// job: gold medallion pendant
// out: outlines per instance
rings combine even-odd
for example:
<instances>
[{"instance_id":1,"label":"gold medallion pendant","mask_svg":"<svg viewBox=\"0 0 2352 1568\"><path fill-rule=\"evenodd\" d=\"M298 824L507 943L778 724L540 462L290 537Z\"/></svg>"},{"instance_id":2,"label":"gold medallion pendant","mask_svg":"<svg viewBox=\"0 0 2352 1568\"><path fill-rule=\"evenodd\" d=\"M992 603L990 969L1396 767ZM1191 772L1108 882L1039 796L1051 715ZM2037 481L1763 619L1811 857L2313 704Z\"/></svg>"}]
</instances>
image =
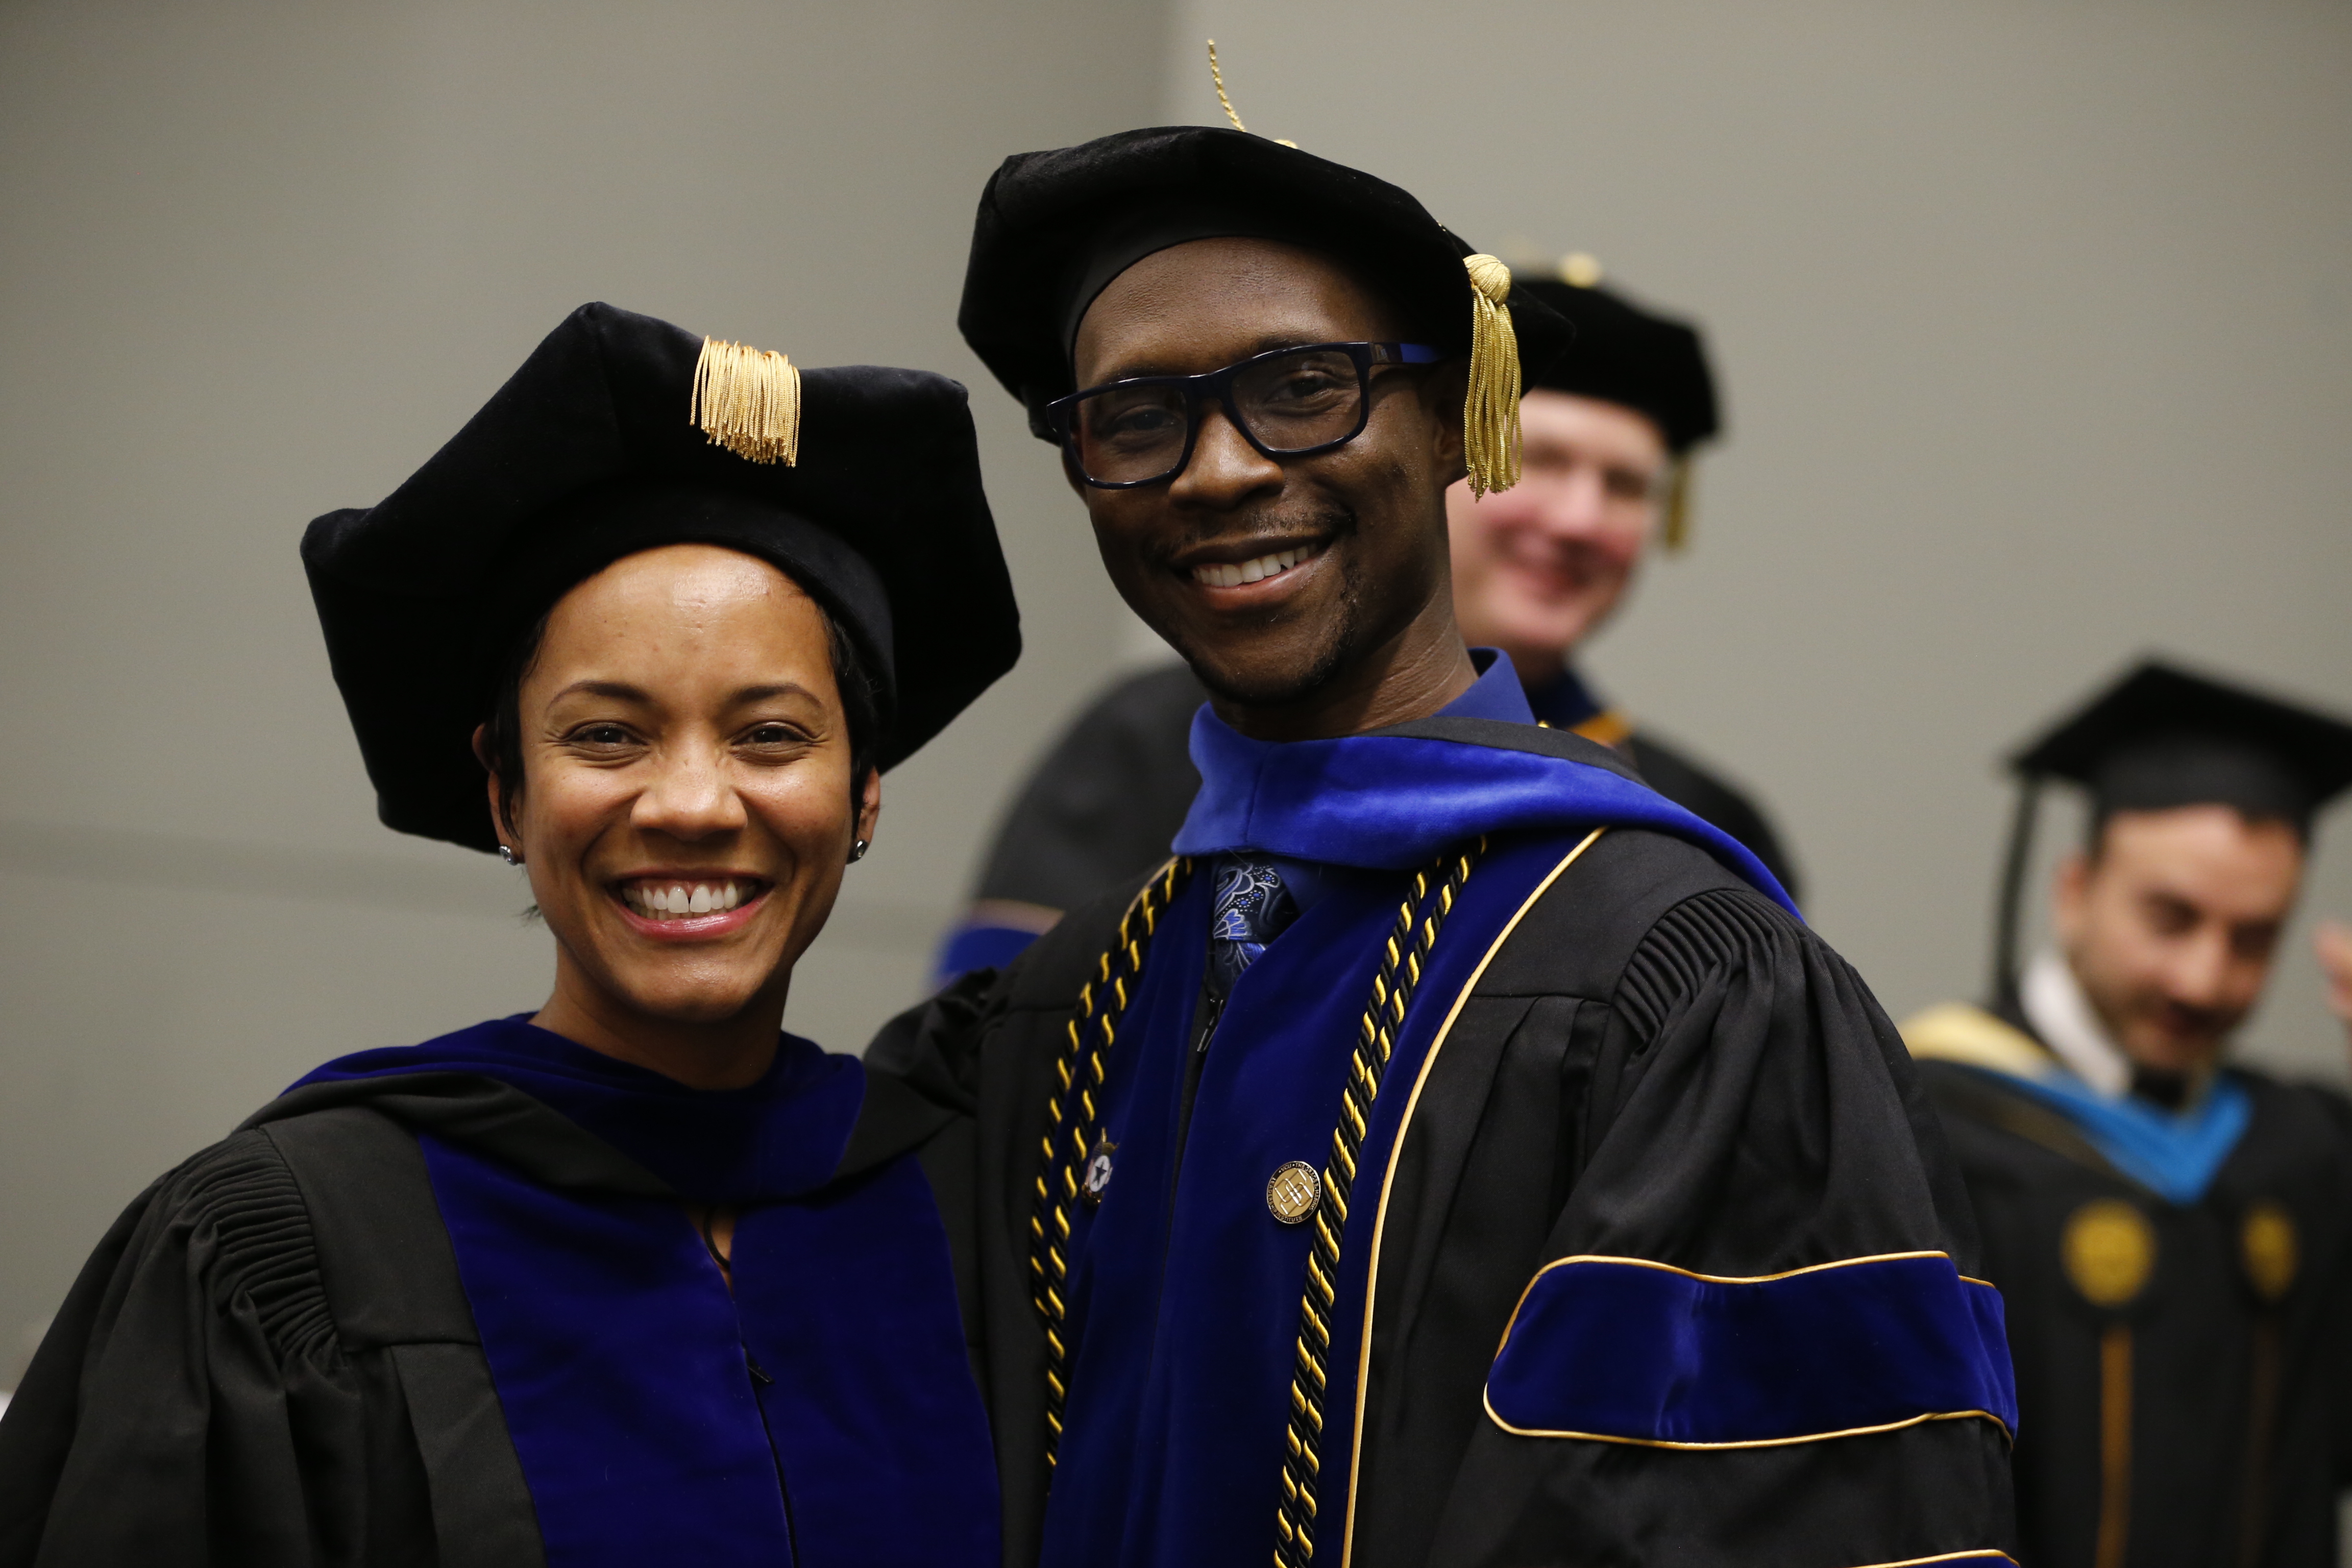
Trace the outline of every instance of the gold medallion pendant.
<instances>
[{"instance_id":1,"label":"gold medallion pendant","mask_svg":"<svg viewBox=\"0 0 2352 1568\"><path fill-rule=\"evenodd\" d=\"M1290 1161L1278 1167L1267 1182L1266 1204L1273 1215L1286 1225L1300 1225L1314 1213L1321 1199L1321 1183L1318 1173L1303 1161Z\"/></svg>"},{"instance_id":2,"label":"gold medallion pendant","mask_svg":"<svg viewBox=\"0 0 2352 1568\"><path fill-rule=\"evenodd\" d=\"M2070 1280L2087 1301L2098 1308L2114 1309L2126 1305L2140 1293L2151 1274L2156 1258L2156 1237L2149 1221L2137 1207L2119 1199L2095 1199L2080 1206L2066 1221L2061 1238L2062 1263Z\"/></svg>"},{"instance_id":3,"label":"gold medallion pendant","mask_svg":"<svg viewBox=\"0 0 2352 1568\"><path fill-rule=\"evenodd\" d=\"M2299 1250L2295 1225L2283 1205L2272 1199L2262 1199L2250 1205L2242 1223L2240 1241L2242 1265L2257 1294L2264 1302L2273 1304L2283 1299L2294 1281L2299 1268Z\"/></svg>"}]
</instances>

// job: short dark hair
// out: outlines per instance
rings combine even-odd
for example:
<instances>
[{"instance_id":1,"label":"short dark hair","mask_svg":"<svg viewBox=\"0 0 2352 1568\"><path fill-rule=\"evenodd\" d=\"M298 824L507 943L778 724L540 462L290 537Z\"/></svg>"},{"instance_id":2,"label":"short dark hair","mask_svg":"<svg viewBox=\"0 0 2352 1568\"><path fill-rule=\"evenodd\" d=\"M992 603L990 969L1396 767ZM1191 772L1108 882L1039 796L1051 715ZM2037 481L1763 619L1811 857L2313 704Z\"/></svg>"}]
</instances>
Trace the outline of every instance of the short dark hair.
<instances>
[{"instance_id":1,"label":"short dark hair","mask_svg":"<svg viewBox=\"0 0 2352 1568\"><path fill-rule=\"evenodd\" d=\"M555 606L551 605L512 641L499 667L489 711L484 722L481 753L498 786L497 826L512 833L512 811L521 794L525 776L520 716L520 692L540 653ZM877 684L867 671L865 660L838 618L820 602L813 600L826 629L832 669L845 711L850 744L850 804L854 816L862 805L866 779L872 771L881 716Z\"/></svg>"}]
</instances>

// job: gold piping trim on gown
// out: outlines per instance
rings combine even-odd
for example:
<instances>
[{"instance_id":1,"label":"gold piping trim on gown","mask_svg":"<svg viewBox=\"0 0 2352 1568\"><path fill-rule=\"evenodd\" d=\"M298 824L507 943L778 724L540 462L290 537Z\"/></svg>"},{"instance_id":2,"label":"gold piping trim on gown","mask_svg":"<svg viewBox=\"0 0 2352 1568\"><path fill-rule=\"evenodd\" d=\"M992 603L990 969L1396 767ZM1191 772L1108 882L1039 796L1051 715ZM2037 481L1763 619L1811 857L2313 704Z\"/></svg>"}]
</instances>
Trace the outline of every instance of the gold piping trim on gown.
<instances>
[{"instance_id":1,"label":"gold piping trim on gown","mask_svg":"<svg viewBox=\"0 0 2352 1568\"><path fill-rule=\"evenodd\" d=\"M1669 1272L1707 1283L1747 1284L1762 1283L1825 1270L1871 1263L1931 1258L1949 1258L1949 1254L1940 1249L1922 1249L1864 1256L1795 1268L1776 1273L1749 1277L1715 1276L1640 1258L1611 1255L1575 1255L1553 1260L1537 1270L1524 1289L1500 1343L1507 1343L1509 1330L1535 1281L1554 1268L1586 1263L1602 1263L1626 1265ZM1990 1282L1958 1275L1964 1282L1991 1288Z\"/></svg>"},{"instance_id":2,"label":"gold piping trim on gown","mask_svg":"<svg viewBox=\"0 0 2352 1568\"><path fill-rule=\"evenodd\" d=\"M1340 1568L1350 1568L1357 1503L1360 1494L1360 1458L1369 1362L1382 1237L1394 1170L1428 1076L1460 1013L1491 962L1525 917L1561 875L1607 830L1598 826L1579 842L1534 888L1493 942L1452 1003L1422 1062L1385 1161L1370 1251L1354 1400L1354 1421L1350 1445L1348 1504L1342 1536Z\"/></svg>"},{"instance_id":3,"label":"gold piping trim on gown","mask_svg":"<svg viewBox=\"0 0 2352 1568\"><path fill-rule=\"evenodd\" d=\"M2007 1434L2007 1425L1995 1414L1981 1410L1929 1413L1888 1423L1834 1431L1797 1435L1786 1437L1715 1442L1689 1442L1639 1438L1578 1431L1524 1428L1510 1425L1493 1410L1490 1398L1482 1394L1482 1403L1490 1419L1500 1429L1517 1436L1601 1442L1621 1446L1683 1451L1711 1451L1786 1447L1895 1431L1937 1421L1982 1418L1992 1422Z\"/></svg>"}]
</instances>

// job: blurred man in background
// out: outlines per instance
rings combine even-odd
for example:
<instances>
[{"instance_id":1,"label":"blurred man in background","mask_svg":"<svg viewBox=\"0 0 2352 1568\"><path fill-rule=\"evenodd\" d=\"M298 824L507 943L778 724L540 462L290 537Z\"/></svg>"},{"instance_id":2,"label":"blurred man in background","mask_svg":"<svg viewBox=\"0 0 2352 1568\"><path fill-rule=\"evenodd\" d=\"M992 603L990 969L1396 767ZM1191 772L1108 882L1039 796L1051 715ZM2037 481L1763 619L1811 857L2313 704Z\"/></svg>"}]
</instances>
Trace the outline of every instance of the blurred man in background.
<instances>
[{"instance_id":1,"label":"blurred man in background","mask_svg":"<svg viewBox=\"0 0 2352 1568\"><path fill-rule=\"evenodd\" d=\"M1461 482L1447 496L1455 611L1468 643L1508 653L1538 722L1579 732L1629 755L1654 789L1746 845L1794 898L1801 895L1794 866L1763 813L1742 792L1600 700L1573 668L1574 651L1619 608L1654 538L1678 551L1686 534L1689 468L1696 447L1720 433L1717 394L1700 335L1685 322L1649 311L1601 284L1598 263L1572 254L1549 277L1521 274L1520 285L1570 320L1577 332L1571 348L1523 398L1524 477L1515 489L1477 498ZM1208 695L1189 669L1179 665L1127 677L1097 698L1024 781L984 861L974 908L947 940L939 963L943 976L1008 961L1066 910L1162 859L1201 784L1187 748L1192 719Z\"/></svg>"},{"instance_id":2,"label":"blurred man in background","mask_svg":"<svg viewBox=\"0 0 2352 1568\"><path fill-rule=\"evenodd\" d=\"M2260 999L2301 882L2315 811L2352 781L2352 727L2153 663L2143 667L2016 759L2028 790L2010 861L1994 1007L1940 1006L1910 1020L1904 1031L1958 1155L1979 1217L1989 1278L2003 1293L2019 1394L2019 1527L2028 1567L2123 1568L2126 1563L2333 1565L2346 1436L2352 1242L2352 1110L2332 1093L2278 1082L2225 1061L2231 1037ZM2055 940L2017 976L2009 958L2035 788L2052 776L2087 787L2093 799L2089 841L2059 866L2052 906ZM2352 939L2331 926L2320 942L2338 1011L2352 1024Z\"/></svg>"}]
</instances>

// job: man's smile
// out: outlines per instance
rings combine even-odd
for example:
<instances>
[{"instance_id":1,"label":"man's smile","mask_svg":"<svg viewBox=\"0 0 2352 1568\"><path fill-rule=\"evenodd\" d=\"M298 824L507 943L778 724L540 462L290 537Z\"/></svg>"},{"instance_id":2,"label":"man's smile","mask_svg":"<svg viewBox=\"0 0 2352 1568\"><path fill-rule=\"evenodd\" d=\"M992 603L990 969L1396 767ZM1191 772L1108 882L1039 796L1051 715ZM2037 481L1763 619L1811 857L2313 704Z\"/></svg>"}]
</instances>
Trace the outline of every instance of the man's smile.
<instances>
[{"instance_id":1,"label":"man's smile","mask_svg":"<svg viewBox=\"0 0 2352 1568\"><path fill-rule=\"evenodd\" d=\"M1318 539L1268 548L1259 542L1219 548L1211 551L1192 552L1180 569L1196 584L1213 588L1234 588L1278 577L1319 558L1328 549L1328 539ZM1249 550L1249 554L1235 556L1240 550Z\"/></svg>"}]
</instances>

